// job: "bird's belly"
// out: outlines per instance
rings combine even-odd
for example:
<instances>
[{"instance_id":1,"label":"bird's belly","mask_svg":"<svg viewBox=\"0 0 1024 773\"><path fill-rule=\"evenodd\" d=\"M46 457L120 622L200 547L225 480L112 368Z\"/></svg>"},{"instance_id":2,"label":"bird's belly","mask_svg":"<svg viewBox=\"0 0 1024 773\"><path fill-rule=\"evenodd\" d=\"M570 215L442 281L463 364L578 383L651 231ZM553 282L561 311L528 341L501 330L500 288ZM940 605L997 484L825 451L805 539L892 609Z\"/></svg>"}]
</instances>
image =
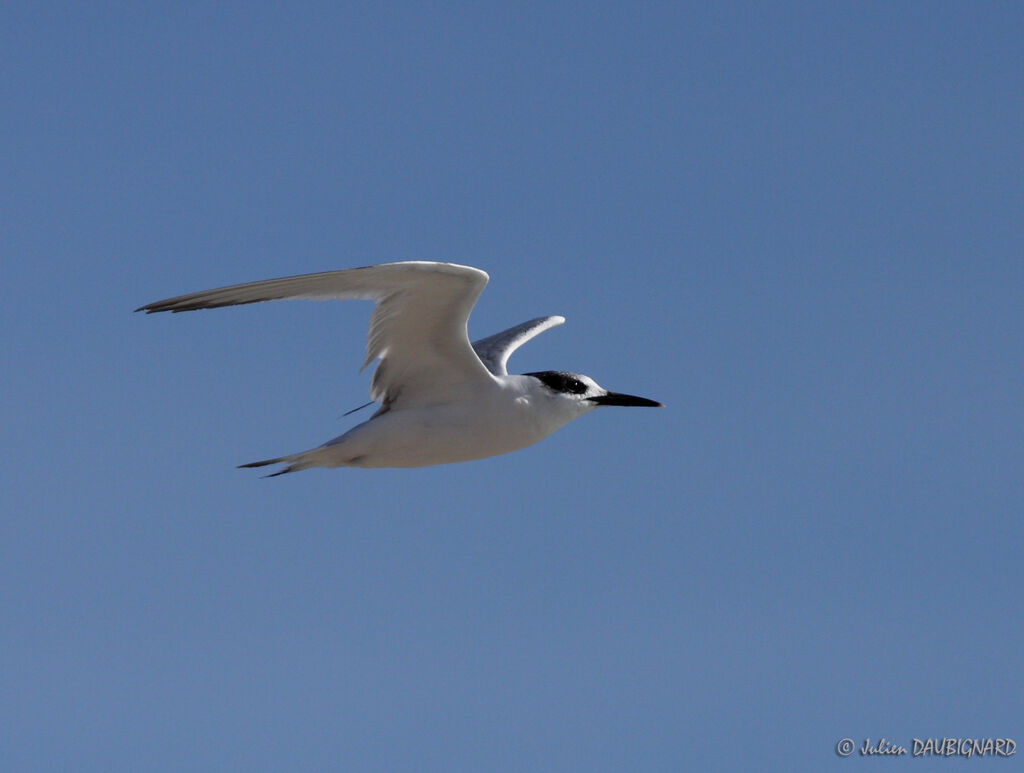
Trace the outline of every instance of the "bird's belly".
<instances>
[{"instance_id":1,"label":"bird's belly","mask_svg":"<svg viewBox=\"0 0 1024 773\"><path fill-rule=\"evenodd\" d=\"M537 442L551 433L532 421L528 411L506 406L496 406L490 411L468 411L461 405L437 408L389 412L355 428L334 442L345 458L339 457L339 465L363 467L417 467L475 460L514 451Z\"/></svg>"}]
</instances>

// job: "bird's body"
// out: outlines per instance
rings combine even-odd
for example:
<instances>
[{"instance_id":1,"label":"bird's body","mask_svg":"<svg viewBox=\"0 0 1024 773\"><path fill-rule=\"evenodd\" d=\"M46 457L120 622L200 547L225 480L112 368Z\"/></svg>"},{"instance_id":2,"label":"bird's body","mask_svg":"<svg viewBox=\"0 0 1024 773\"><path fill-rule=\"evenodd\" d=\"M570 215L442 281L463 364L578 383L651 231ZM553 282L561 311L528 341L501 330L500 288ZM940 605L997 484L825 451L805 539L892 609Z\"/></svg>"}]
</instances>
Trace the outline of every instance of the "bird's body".
<instances>
[{"instance_id":1,"label":"bird's body","mask_svg":"<svg viewBox=\"0 0 1024 773\"><path fill-rule=\"evenodd\" d=\"M570 405L559 411L549 404L546 410L537 406L544 397L529 389L528 376L496 376L492 384L466 391L461 396L456 390L451 401L433 406L404 409L389 409L322 446L286 459L290 463L302 466L415 467L475 460L514 451L534 444L581 414Z\"/></svg>"},{"instance_id":2,"label":"bird's body","mask_svg":"<svg viewBox=\"0 0 1024 773\"><path fill-rule=\"evenodd\" d=\"M374 300L377 304L371 320L365 365L378 358L370 395L382 405L372 418L323 445L300 453L241 466L255 467L279 463L287 466L276 475L313 467L417 467L474 460L513 451L534 444L572 420L601 405L658 406L654 401L608 392L586 376L552 371L521 375L507 375L506 362L513 351L534 336L565 321L560 317L540 317L471 344L465 331L469 314L488 277L482 270L452 264L415 261L388 264L237 285L173 298L142 307L146 312L182 311L289 298Z\"/></svg>"}]
</instances>

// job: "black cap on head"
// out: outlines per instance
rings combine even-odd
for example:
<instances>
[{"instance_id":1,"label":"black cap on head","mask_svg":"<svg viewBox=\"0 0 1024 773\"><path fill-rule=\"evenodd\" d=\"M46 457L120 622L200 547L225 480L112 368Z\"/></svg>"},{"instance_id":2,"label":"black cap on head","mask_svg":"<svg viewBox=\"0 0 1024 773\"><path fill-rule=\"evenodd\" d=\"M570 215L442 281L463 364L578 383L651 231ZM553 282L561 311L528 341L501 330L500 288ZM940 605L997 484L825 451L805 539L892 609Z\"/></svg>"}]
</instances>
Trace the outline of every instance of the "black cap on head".
<instances>
[{"instance_id":1,"label":"black cap on head","mask_svg":"<svg viewBox=\"0 0 1024 773\"><path fill-rule=\"evenodd\" d=\"M576 374L554 371L545 371L524 374L538 379L555 392L570 394L583 394L587 392L588 386L578 378Z\"/></svg>"}]
</instances>

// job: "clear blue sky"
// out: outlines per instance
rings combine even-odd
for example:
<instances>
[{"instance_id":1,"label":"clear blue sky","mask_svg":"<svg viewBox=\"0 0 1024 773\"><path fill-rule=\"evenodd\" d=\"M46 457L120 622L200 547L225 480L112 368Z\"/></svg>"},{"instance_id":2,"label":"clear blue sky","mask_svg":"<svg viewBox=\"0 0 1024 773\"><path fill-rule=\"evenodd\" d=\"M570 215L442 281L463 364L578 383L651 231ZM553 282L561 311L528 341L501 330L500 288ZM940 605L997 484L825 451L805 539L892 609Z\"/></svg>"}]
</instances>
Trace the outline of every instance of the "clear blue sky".
<instances>
[{"instance_id":1,"label":"clear blue sky","mask_svg":"<svg viewBox=\"0 0 1024 773\"><path fill-rule=\"evenodd\" d=\"M0 768L13 771L460 771L862 770L878 762L836 757L837 739L1011 736L1024 746L1024 524L1024 9L1016 2L682 3L15 3L0 11L2 301L0 495ZM162 297L237 282L416 257L478 265L493 277L470 322L476 337L546 313L569 319L516 354L513 370L580 370L610 388L663 400L663 411L602 409L528 450L476 463L407 471L317 470L266 481L233 465L311 447L356 423L340 414L366 400L368 373L358 374L369 305L290 303L145 318L131 309ZM898 767L949 770L951 760L905 760Z\"/></svg>"}]
</instances>

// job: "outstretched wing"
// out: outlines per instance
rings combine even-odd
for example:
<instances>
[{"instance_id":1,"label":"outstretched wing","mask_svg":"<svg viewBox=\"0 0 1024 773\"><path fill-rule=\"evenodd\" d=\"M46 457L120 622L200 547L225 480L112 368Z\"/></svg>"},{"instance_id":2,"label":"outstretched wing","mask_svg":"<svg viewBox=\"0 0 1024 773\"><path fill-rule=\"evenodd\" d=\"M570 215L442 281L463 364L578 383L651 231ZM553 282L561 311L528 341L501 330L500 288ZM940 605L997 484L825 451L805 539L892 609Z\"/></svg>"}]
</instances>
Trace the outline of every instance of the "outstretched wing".
<instances>
[{"instance_id":1,"label":"outstretched wing","mask_svg":"<svg viewBox=\"0 0 1024 773\"><path fill-rule=\"evenodd\" d=\"M283 299L340 300L359 299L376 301L369 327L364 367L375 359L380 359L371 384L370 397L391 406L397 402L407 406L431 404L459 384L493 378L469 343L466 321L489 277L483 270L449 263L408 261L240 284L176 297L142 306L137 312L177 312Z\"/></svg>"},{"instance_id":2,"label":"outstretched wing","mask_svg":"<svg viewBox=\"0 0 1024 773\"><path fill-rule=\"evenodd\" d=\"M528 341L546 330L564 323L566 318L559 316L549 316L536 318L483 339L473 342L472 347L488 370L496 376L507 375L507 362L513 352Z\"/></svg>"}]
</instances>

